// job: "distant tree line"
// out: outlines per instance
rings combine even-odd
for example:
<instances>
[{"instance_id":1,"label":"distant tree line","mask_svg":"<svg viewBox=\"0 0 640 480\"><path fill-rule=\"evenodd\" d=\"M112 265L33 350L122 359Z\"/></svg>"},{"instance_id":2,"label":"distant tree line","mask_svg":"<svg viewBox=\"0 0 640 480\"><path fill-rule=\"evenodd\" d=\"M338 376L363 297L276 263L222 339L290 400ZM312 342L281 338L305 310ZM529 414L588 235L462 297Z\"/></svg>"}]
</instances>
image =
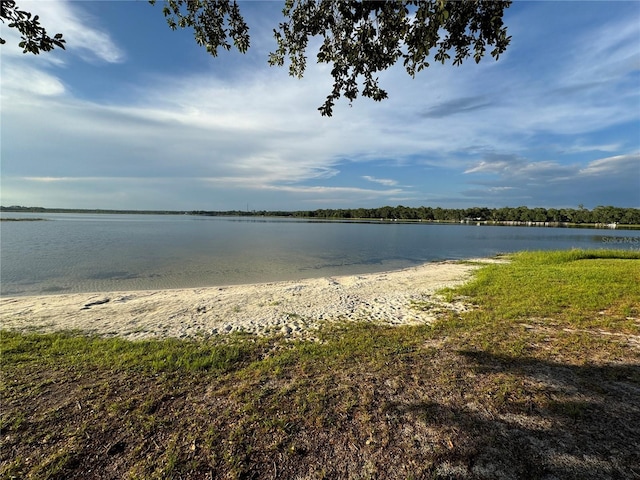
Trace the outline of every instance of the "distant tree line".
<instances>
[{"instance_id":1,"label":"distant tree line","mask_svg":"<svg viewBox=\"0 0 640 480\"><path fill-rule=\"evenodd\" d=\"M193 215L218 216L247 217L256 216L290 217L297 216L298 212L288 211L284 211L250 210L240 210L218 211L206 211L199 210L187 212Z\"/></svg>"},{"instance_id":2,"label":"distant tree line","mask_svg":"<svg viewBox=\"0 0 640 480\"><path fill-rule=\"evenodd\" d=\"M476 207L461 209L456 209L424 207L407 207L400 205L395 207L387 206L369 209L365 208L349 209L322 209L311 211L295 211L292 216L310 218L323 218L405 220L440 221L456 222L465 221L508 222L575 223L610 224L615 223L640 225L640 209L608 206L599 206L591 210L580 207L576 209L572 208L530 208L525 206L496 208Z\"/></svg>"},{"instance_id":3,"label":"distant tree line","mask_svg":"<svg viewBox=\"0 0 640 480\"><path fill-rule=\"evenodd\" d=\"M468 221L506 223L606 224L640 225L640 209L609 206L597 206L592 211L580 206L576 209L572 208L530 208L525 206L496 208L476 207L461 209L423 207L408 207L400 205L395 207L387 206L377 208L327 209L292 211L243 210L215 211L196 210L190 211L162 211L78 209L50 209L41 207L1 206L0 211L52 213L89 213L154 214L184 214L210 216L259 216L290 217L320 219L345 219L454 222Z\"/></svg>"},{"instance_id":4,"label":"distant tree line","mask_svg":"<svg viewBox=\"0 0 640 480\"><path fill-rule=\"evenodd\" d=\"M180 212L164 210L130 210L90 209L78 209L56 208L34 207L17 206L0 206L0 212L40 213L64 213L68 214L72 213L93 214L142 214L165 215L183 214L186 212L180 211Z\"/></svg>"}]
</instances>

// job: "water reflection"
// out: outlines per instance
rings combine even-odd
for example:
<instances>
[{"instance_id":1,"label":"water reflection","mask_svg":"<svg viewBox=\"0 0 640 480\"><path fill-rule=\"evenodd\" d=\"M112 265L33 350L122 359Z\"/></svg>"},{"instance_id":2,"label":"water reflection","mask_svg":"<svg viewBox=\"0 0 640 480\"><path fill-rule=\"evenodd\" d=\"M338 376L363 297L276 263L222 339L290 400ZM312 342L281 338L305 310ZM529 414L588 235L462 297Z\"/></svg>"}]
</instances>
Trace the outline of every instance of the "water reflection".
<instances>
[{"instance_id":1,"label":"water reflection","mask_svg":"<svg viewBox=\"0 0 640 480\"><path fill-rule=\"evenodd\" d=\"M640 249L640 231L579 229L463 224L440 224L420 222L336 221L264 217L212 217L180 215L31 214L52 221L36 222L3 222L0 266L2 295L50 293L65 291L92 291L173 288L248 283L373 272L401 268L436 260L482 257L521 250L592 248Z\"/></svg>"}]
</instances>

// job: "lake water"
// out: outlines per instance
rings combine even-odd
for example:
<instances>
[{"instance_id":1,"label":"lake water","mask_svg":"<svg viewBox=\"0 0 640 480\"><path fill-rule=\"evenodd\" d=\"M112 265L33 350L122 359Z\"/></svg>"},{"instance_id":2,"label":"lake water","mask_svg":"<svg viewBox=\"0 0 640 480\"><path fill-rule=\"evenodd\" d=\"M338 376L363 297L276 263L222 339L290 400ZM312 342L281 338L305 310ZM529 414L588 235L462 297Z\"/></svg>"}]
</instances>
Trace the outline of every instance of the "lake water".
<instances>
[{"instance_id":1,"label":"lake water","mask_svg":"<svg viewBox=\"0 0 640 480\"><path fill-rule=\"evenodd\" d=\"M266 217L210 217L183 215L47 214L23 214L3 213L3 218L44 218L48 221L2 222L0 234L0 295L50 294L54 293L195 287L251 283L374 272L397 269L438 260L493 256L499 253L527 250L586 248L640 249L640 231L436 224L326 222Z\"/></svg>"}]
</instances>

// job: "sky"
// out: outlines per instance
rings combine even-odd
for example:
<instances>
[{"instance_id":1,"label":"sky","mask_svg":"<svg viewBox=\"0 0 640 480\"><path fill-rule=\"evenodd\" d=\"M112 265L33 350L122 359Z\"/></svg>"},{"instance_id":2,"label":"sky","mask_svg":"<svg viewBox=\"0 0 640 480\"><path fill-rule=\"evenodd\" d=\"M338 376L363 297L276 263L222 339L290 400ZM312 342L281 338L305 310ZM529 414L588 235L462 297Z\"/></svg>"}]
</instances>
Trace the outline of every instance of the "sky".
<instances>
[{"instance_id":1,"label":"sky","mask_svg":"<svg viewBox=\"0 0 640 480\"><path fill-rule=\"evenodd\" d=\"M366 98L338 101L330 119L317 112L332 87L331 66L315 64L316 49L308 51L308 69L303 79L289 77L287 69L268 66L268 53L276 49L272 31L281 20L282 2L239 2L250 29L251 48L245 56L234 50L213 57L195 43L191 30L170 30L162 14L162 0L152 7L145 1L50 1L18 2L19 7L37 13L49 34L63 32L67 48L36 56L22 54L16 34L3 23L0 36L8 42L0 48L1 204L44 207L161 210L311 210L323 208L368 208L401 205L451 208L520 206L552 208L593 208L599 205L640 208L640 2L517 1L506 11L505 22L512 39L508 50L496 61L489 56L476 65L471 58L461 66L434 64L411 78L400 64L378 75L390 98L379 103Z\"/></svg>"}]
</instances>

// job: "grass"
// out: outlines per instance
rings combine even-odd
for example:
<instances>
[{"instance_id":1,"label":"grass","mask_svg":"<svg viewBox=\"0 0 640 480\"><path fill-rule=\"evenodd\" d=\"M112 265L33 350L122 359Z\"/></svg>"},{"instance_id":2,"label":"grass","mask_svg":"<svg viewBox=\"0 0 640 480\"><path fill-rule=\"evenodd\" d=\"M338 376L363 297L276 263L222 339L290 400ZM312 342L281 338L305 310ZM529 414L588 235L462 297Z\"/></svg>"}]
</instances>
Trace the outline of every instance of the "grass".
<instances>
[{"instance_id":1,"label":"grass","mask_svg":"<svg viewBox=\"0 0 640 480\"><path fill-rule=\"evenodd\" d=\"M277 335L266 338L243 334L197 339L133 342L115 338L89 337L77 332L26 335L5 331L1 334L2 383L0 478L345 478L634 478L640 475L640 395L640 254L634 251L581 251L523 252L510 256L510 263L483 266L469 284L443 293L450 298L464 298L476 306L467 313L448 315L430 326L386 327L369 323L341 324L321 329L317 341L293 341Z\"/></svg>"},{"instance_id":2,"label":"grass","mask_svg":"<svg viewBox=\"0 0 640 480\"><path fill-rule=\"evenodd\" d=\"M240 334L232 335L228 338L217 339L213 337L197 341L184 341L173 339L158 341L143 341L133 342L117 338L102 338L95 336L86 336L74 331L54 333L45 335L32 333L22 334L5 331L2 335L2 352L3 364L28 364L33 363L47 367L54 367L61 364L71 367L89 367L102 369L107 368L115 370L135 370L148 373L209 371L219 373L240 366L245 360L254 356L260 344L265 343L265 339L247 338Z\"/></svg>"},{"instance_id":3,"label":"grass","mask_svg":"<svg viewBox=\"0 0 640 480\"><path fill-rule=\"evenodd\" d=\"M603 325L603 320L607 322L607 327L622 331L637 330L637 325L627 317L640 317L637 300L640 296L640 268L632 268L638 257L638 252L592 251L577 250L565 252L522 252L512 256L512 262L507 265L492 265L480 271L475 280L451 294L471 296L485 307L480 315L490 315L510 321L535 317L544 318L551 317L566 325L589 328Z\"/></svg>"},{"instance_id":4,"label":"grass","mask_svg":"<svg viewBox=\"0 0 640 480\"><path fill-rule=\"evenodd\" d=\"M511 263L504 265L491 265L481 270L473 281L455 291L447 292L449 298L456 296L467 296L482 307L469 313L458 327L465 330L465 324L474 324L475 330L463 335L471 346L499 354L508 353L510 349L521 355L525 353L543 358L547 353L572 350L579 357L577 350L582 349L582 357L587 359L590 354L602 356L600 344L606 334L617 336L638 335L640 312L640 271L637 252L595 251L573 250L564 252L522 252L511 256ZM606 354L614 354L610 346ZM554 335L548 336L549 328ZM543 343L544 349L537 348Z\"/></svg>"}]
</instances>

